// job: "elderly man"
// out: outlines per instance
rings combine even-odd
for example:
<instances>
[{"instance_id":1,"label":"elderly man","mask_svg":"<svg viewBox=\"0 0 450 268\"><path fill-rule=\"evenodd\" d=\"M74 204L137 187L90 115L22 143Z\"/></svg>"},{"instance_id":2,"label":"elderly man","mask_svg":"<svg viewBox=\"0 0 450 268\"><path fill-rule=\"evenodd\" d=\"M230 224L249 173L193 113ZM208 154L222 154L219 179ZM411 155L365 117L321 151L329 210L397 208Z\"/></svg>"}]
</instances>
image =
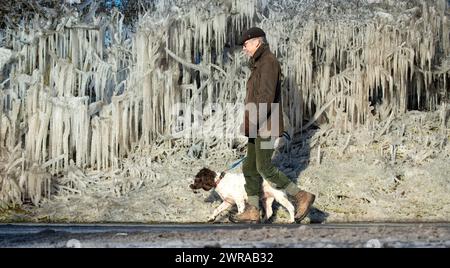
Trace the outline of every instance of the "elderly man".
<instances>
[{"instance_id":1,"label":"elderly man","mask_svg":"<svg viewBox=\"0 0 450 268\"><path fill-rule=\"evenodd\" d=\"M230 219L235 222L256 223L260 221L259 204L259 197L262 177L273 183L277 188L285 190L287 194L293 197L296 209L295 219L300 222L308 213L315 199L313 194L301 190L270 162L273 151L273 146L269 146L274 139L280 136L283 131L283 126L281 102L281 71L279 62L270 50L266 40L264 31L256 26L244 32L240 41L244 52L249 57L252 71L247 83L247 91L245 101L246 108L244 122L242 129L248 138L247 151L247 156L243 164L243 171L246 183L245 188L248 198L244 212Z\"/></svg>"}]
</instances>

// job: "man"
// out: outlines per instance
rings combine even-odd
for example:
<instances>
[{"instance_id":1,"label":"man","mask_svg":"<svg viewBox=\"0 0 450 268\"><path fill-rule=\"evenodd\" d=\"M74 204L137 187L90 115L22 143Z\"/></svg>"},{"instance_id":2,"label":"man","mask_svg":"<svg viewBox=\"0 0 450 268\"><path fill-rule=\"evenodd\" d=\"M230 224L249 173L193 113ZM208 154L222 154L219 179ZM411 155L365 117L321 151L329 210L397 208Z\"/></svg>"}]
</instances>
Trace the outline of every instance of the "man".
<instances>
[{"instance_id":1,"label":"man","mask_svg":"<svg viewBox=\"0 0 450 268\"><path fill-rule=\"evenodd\" d=\"M267 145L276 138L280 136L283 131L283 126L281 102L281 71L279 62L270 50L266 40L264 31L256 26L244 32L240 41L244 52L250 59L251 73L247 83L247 92L245 100L246 107L243 130L248 139L247 150L247 156L243 164L243 171L246 182L245 187L248 198L244 212L231 219L235 222L257 223L260 219L259 206L259 196L262 177L273 183L277 188L285 190L287 194L293 197L296 209L295 219L300 222L308 213L315 199L313 194L301 190L271 163L273 148Z\"/></svg>"}]
</instances>

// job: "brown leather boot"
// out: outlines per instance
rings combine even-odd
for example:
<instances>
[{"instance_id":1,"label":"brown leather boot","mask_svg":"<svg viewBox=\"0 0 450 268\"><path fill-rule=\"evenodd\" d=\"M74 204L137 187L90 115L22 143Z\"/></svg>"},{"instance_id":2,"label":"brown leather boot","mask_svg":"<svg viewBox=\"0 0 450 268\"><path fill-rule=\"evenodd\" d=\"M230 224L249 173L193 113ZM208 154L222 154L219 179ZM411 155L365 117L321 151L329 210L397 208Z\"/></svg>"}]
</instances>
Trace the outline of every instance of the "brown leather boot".
<instances>
[{"instance_id":1,"label":"brown leather boot","mask_svg":"<svg viewBox=\"0 0 450 268\"><path fill-rule=\"evenodd\" d=\"M235 223L259 223L260 221L260 213L258 208L252 205L248 204L246 204L244 211L240 214L235 215L235 216L230 218L231 221Z\"/></svg>"},{"instance_id":2,"label":"brown leather boot","mask_svg":"<svg viewBox=\"0 0 450 268\"><path fill-rule=\"evenodd\" d=\"M297 221L300 221L304 219L308 214L313 203L315 199L315 195L311 193L304 191L300 190L294 197L296 204L296 213L294 217Z\"/></svg>"}]
</instances>

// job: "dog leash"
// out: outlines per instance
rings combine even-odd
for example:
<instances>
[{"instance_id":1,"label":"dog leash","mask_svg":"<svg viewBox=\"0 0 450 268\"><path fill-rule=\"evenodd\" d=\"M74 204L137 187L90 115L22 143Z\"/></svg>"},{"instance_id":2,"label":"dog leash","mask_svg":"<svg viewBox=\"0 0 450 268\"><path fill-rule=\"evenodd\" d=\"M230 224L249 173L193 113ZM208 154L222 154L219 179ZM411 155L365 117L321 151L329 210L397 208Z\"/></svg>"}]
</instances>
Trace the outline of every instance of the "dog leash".
<instances>
[{"instance_id":1,"label":"dog leash","mask_svg":"<svg viewBox=\"0 0 450 268\"><path fill-rule=\"evenodd\" d=\"M291 141L291 136L285 131L284 130L281 136L285 137L288 141Z\"/></svg>"},{"instance_id":2,"label":"dog leash","mask_svg":"<svg viewBox=\"0 0 450 268\"><path fill-rule=\"evenodd\" d=\"M239 166L246 158L247 157L244 157L240 159L231 164L228 169L227 169L220 174L218 182L217 181L216 186L224 176L225 176L226 172L231 170Z\"/></svg>"},{"instance_id":3,"label":"dog leash","mask_svg":"<svg viewBox=\"0 0 450 268\"><path fill-rule=\"evenodd\" d=\"M216 184L216 186L220 183L221 179L225 176L226 172L231 170L239 166L246 158L246 156L236 161L229 166L229 168L224 171L222 171L219 177L219 179ZM289 142L291 140L291 136L285 131L284 130L281 136L285 137Z\"/></svg>"}]
</instances>

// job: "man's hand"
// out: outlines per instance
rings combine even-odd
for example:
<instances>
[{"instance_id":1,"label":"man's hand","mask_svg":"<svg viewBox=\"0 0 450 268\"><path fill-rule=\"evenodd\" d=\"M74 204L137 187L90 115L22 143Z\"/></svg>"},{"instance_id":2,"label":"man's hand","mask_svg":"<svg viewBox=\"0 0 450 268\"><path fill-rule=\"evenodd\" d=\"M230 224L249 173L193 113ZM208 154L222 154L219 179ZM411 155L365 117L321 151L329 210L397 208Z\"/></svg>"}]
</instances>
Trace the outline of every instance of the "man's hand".
<instances>
[{"instance_id":1,"label":"man's hand","mask_svg":"<svg viewBox=\"0 0 450 268\"><path fill-rule=\"evenodd\" d=\"M285 146L287 146L291 141L290 135L285 131L284 131L281 136L276 139L274 145L274 149L279 150Z\"/></svg>"}]
</instances>

